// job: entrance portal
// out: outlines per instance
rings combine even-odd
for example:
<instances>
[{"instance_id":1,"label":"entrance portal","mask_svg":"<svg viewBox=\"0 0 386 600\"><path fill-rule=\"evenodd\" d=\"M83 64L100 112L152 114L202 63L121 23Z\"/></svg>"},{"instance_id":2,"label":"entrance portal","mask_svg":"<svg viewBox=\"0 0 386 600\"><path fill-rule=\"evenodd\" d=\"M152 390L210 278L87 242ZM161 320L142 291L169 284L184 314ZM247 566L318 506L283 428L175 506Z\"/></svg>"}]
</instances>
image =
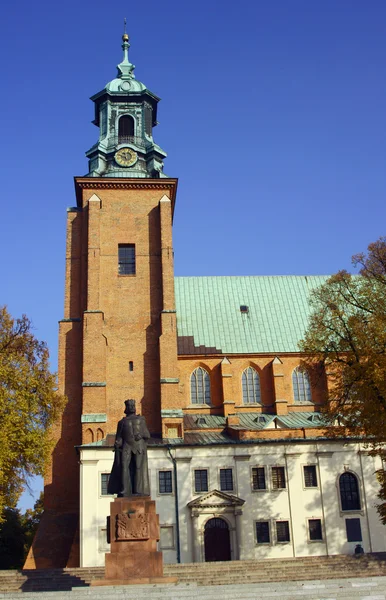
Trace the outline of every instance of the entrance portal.
<instances>
[{"instance_id":1,"label":"entrance portal","mask_svg":"<svg viewBox=\"0 0 386 600\"><path fill-rule=\"evenodd\" d=\"M213 561L226 561L231 559L229 526L226 521L220 518L212 518L205 523L204 537L205 559L206 562Z\"/></svg>"}]
</instances>

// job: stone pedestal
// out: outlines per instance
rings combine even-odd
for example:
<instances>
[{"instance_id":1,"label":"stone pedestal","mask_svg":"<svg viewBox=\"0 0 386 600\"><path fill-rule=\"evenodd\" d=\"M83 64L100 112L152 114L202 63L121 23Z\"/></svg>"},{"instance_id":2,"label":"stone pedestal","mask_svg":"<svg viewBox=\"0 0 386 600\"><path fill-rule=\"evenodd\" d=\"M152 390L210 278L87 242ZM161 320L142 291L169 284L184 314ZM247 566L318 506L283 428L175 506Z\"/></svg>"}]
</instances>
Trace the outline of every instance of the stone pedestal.
<instances>
[{"instance_id":1,"label":"stone pedestal","mask_svg":"<svg viewBox=\"0 0 386 600\"><path fill-rule=\"evenodd\" d=\"M145 495L136 497L116 498L110 505L110 524L109 528L111 551L105 555L105 580L93 580L92 585L122 585L144 583L170 583L177 582L176 578L163 578L163 561L162 552L157 551L157 542L159 538L159 518L156 512L155 502Z\"/></svg>"}]
</instances>

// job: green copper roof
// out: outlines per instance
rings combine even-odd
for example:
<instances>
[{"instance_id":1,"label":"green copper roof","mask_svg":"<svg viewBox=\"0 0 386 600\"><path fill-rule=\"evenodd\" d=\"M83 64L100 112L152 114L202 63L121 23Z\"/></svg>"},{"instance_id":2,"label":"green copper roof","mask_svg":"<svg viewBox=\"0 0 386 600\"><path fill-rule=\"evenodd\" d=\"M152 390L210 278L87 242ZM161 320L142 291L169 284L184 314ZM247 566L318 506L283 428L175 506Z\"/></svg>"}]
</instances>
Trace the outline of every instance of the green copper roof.
<instances>
[{"instance_id":1,"label":"green copper roof","mask_svg":"<svg viewBox=\"0 0 386 600\"><path fill-rule=\"evenodd\" d=\"M175 283L178 335L178 354L208 354L212 353L239 354L299 352L298 342L302 337L307 326L309 311L309 297L311 291L325 282L328 276L266 276L220 277L175 277Z\"/></svg>"}]
</instances>

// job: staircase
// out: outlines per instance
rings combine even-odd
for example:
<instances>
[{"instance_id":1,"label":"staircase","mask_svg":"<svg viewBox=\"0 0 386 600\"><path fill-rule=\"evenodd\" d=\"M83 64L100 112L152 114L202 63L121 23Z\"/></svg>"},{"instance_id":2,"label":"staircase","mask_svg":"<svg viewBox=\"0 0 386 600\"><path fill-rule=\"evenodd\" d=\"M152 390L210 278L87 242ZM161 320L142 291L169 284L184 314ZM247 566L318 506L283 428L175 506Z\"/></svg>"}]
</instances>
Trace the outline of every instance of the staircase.
<instances>
[{"instance_id":1,"label":"staircase","mask_svg":"<svg viewBox=\"0 0 386 600\"><path fill-rule=\"evenodd\" d=\"M367 590L363 597L370 595L378 600L386 600L386 553L362 555L358 557L343 555L281 559L273 559L184 564L164 565L164 576L178 577L178 585L167 585L167 597L188 600L199 595L201 600L218 598L222 600L228 598L255 598L258 589L258 597L269 596L286 596L286 590L292 590L292 597L299 595L307 598L338 598L342 600L354 600L358 597L354 594ZM85 599L89 594L109 600L109 589L112 599L116 597L118 589L125 590L125 600L131 598L139 600L146 591L153 597L148 590L158 590L160 599L166 584L115 588L114 594L110 587L90 588L90 581L104 578L104 567L85 568L13 571L0 571L0 597L8 600L22 592L30 596L29 592L61 592L73 590L71 600ZM222 591L216 597L213 586ZM240 596L242 590L251 596ZM196 586L203 586L199 592ZM154 595L154 600L158 600L158 596ZM57 594L52 594L53 600Z\"/></svg>"}]
</instances>

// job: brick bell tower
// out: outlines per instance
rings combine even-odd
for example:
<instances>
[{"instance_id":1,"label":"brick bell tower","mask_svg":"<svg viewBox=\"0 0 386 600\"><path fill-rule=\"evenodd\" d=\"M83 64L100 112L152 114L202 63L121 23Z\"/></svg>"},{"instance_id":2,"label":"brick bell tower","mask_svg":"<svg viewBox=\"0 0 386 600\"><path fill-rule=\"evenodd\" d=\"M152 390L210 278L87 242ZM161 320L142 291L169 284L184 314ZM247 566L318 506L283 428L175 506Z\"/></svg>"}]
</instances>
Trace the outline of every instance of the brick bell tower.
<instances>
[{"instance_id":1,"label":"brick bell tower","mask_svg":"<svg viewBox=\"0 0 386 600\"><path fill-rule=\"evenodd\" d=\"M95 124L99 129L99 140L86 154L89 160L89 171L86 177L75 177L77 207L68 208L66 262L65 311L59 330L59 390L69 398L63 414L53 431L56 442L45 481L45 512L24 568L53 568L79 565L79 470L76 446L102 439L109 433L115 433L116 423L121 418L124 399L133 398L137 401L137 411L145 416L152 435L161 434L161 410L173 406L178 381L177 344L172 237L172 224L177 182L163 174L163 160L167 154L153 141L153 129L157 123L157 105L160 99L134 77L134 65L128 61L129 38L125 31L122 39L123 59L119 65L117 77L91 98L95 105Z\"/></svg>"}]
</instances>

